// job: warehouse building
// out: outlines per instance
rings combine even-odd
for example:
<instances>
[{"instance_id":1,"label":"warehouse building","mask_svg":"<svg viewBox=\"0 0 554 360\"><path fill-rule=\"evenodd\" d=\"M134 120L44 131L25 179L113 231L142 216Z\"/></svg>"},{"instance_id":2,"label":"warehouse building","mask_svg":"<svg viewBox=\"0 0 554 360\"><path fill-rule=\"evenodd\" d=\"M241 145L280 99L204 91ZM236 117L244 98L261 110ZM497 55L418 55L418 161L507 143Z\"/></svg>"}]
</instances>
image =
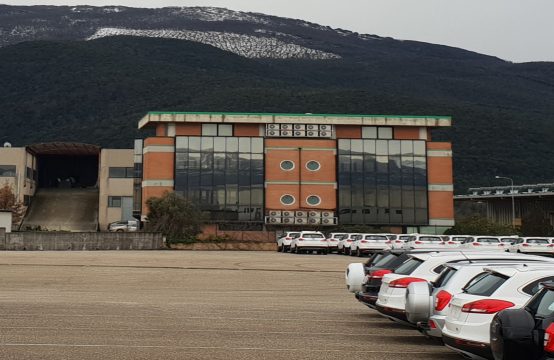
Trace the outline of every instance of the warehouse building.
<instances>
[{"instance_id":1,"label":"warehouse building","mask_svg":"<svg viewBox=\"0 0 554 360\"><path fill-rule=\"evenodd\" d=\"M156 135L135 143L135 169L141 174L142 180L135 179L134 192L135 216L147 217L146 199L161 195L166 191L175 191L197 203L210 217L212 229L235 230L280 231L284 229L364 224L381 227L394 232L441 233L454 224L452 162L451 144L447 142L432 142L430 129L452 125L449 117L425 116L391 116L351 115L151 112L139 121L139 129L154 128Z\"/></svg>"}]
</instances>

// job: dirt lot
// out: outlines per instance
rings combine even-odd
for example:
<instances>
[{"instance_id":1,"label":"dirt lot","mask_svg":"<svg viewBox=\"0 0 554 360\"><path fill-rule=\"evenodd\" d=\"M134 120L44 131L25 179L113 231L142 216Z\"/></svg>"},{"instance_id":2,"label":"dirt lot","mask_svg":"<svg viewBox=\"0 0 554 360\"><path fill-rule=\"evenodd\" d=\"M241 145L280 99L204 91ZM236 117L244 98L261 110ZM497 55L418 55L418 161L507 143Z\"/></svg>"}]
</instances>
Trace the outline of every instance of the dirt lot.
<instances>
[{"instance_id":1,"label":"dirt lot","mask_svg":"<svg viewBox=\"0 0 554 360\"><path fill-rule=\"evenodd\" d=\"M343 270L354 258L332 255L297 255L268 252L202 252L170 251L112 252L0 252L0 359L134 359L319 359L461 359L457 355L408 329L387 320L357 302L344 288Z\"/></svg>"}]
</instances>

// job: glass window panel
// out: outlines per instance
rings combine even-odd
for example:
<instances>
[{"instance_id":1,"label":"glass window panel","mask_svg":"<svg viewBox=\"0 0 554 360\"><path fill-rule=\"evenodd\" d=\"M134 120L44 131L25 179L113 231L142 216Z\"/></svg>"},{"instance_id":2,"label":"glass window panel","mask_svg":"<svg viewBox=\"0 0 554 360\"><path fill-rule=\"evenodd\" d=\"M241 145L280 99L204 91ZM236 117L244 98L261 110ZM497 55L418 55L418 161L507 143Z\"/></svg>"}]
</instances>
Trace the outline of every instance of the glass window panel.
<instances>
[{"instance_id":1,"label":"glass window panel","mask_svg":"<svg viewBox=\"0 0 554 360\"><path fill-rule=\"evenodd\" d=\"M377 138L377 129L376 127L368 126L363 126L362 129L362 138L367 139L373 139Z\"/></svg>"},{"instance_id":2,"label":"glass window panel","mask_svg":"<svg viewBox=\"0 0 554 360\"><path fill-rule=\"evenodd\" d=\"M226 139L226 150L228 153L233 152L238 152L238 138L232 137L230 137Z\"/></svg>"},{"instance_id":3,"label":"glass window panel","mask_svg":"<svg viewBox=\"0 0 554 360\"><path fill-rule=\"evenodd\" d=\"M348 139L339 139L338 142L338 149L339 155L346 155L350 154L350 140Z\"/></svg>"},{"instance_id":4,"label":"glass window panel","mask_svg":"<svg viewBox=\"0 0 554 360\"><path fill-rule=\"evenodd\" d=\"M427 208L427 192L423 190L418 190L416 191L415 192L415 207L418 208Z\"/></svg>"},{"instance_id":5,"label":"glass window panel","mask_svg":"<svg viewBox=\"0 0 554 360\"><path fill-rule=\"evenodd\" d=\"M226 208L229 209L236 209L238 200L238 186L236 185L227 185L226 188Z\"/></svg>"},{"instance_id":6,"label":"glass window panel","mask_svg":"<svg viewBox=\"0 0 554 360\"><path fill-rule=\"evenodd\" d=\"M401 153L401 148L400 141L396 140L392 140L388 142L389 144L389 155L394 156L400 155Z\"/></svg>"},{"instance_id":7,"label":"glass window panel","mask_svg":"<svg viewBox=\"0 0 554 360\"><path fill-rule=\"evenodd\" d=\"M199 152L200 150L200 137L189 137L189 151L192 152Z\"/></svg>"},{"instance_id":8,"label":"glass window panel","mask_svg":"<svg viewBox=\"0 0 554 360\"><path fill-rule=\"evenodd\" d=\"M377 208L377 220L379 223L388 224L390 221L390 211L388 207L381 207L381 206Z\"/></svg>"},{"instance_id":9,"label":"glass window panel","mask_svg":"<svg viewBox=\"0 0 554 360\"><path fill-rule=\"evenodd\" d=\"M376 141L374 140L365 140L363 141L364 145L364 154L376 154Z\"/></svg>"},{"instance_id":10,"label":"glass window panel","mask_svg":"<svg viewBox=\"0 0 554 360\"><path fill-rule=\"evenodd\" d=\"M351 209L349 208L340 208L339 211L339 222L342 224L351 224L352 222Z\"/></svg>"},{"instance_id":11,"label":"glass window panel","mask_svg":"<svg viewBox=\"0 0 554 360\"><path fill-rule=\"evenodd\" d=\"M425 156L426 154L426 142L424 141L414 141L413 143L414 151L414 155L419 156Z\"/></svg>"},{"instance_id":12,"label":"glass window panel","mask_svg":"<svg viewBox=\"0 0 554 360\"><path fill-rule=\"evenodd\" d=\"M202 135L205 136L217 136L217 124L202 124Z\"/></svg>"},{"instance_id":13,"label":"glass window panel","mask_svg":"<svg viewBox=\"0 0 554 360\"><path fill-rule=\"evenodd\" d=\"M179 152L187 152L188 150L188 146L189 138L187 137L176 137L176 151Z\"/></svg>"},{"instance_id":14,"label":"glass window panel","mask_svg":"<svg viewBox=\"0 0 554 360\"><path fill-rule=\"evenodd\" d=\"M213 162L214 157L213 153L209 152L210 153L201 153L201 166L202 172L207 172L205 171L212 172L213 170L214 165Z\"/></svg>"},{"instance_id":15,"label":"glass window panel","mask_svg":"<svg viewBox=\"0 0 554 360\"><path fill-rule=\"evenodd\" d=\"M242 206L249 205L250 205L250 188L249 186L243 187L245 186L241 186L240 188L239 186L239 205L244 205Z\"/></svg>"},{"instance_id":16,"label":"glass window panel","mask_svg":"<svg viewBox=\"0 0 554 360\"><path fill-rule=\"evenodd\" d=\"M213 152L214 142L214 138L212 137L202 137L201 140L201 151L209 152Z\"/></svg>"},{"instance_id":17,"label":"glass window panel","mask_svg":"<svg viewBox=\"0 0 554 360\"><path fill-rule=\"evenodd\" d=\"M226 153L226 183L229 184L238 184L238 154L236 153Z\"/></svg>"},{"instance_id":18,"label":"glass window panel","mask_svg":"<svg viewBox=\"0 0 554 360\"><path fill-rule=\"evenodd\" d=\"M388 155L388 141L384 140L377 140L376 143L376 154L379 155Z\"/></svg>"},{"instance_id":19,"label":"glass window panel","mask_svg":"<svg viewBox=\"0 0 554 360\"><path fill-rule=\"evenodd\" d=\"M418 224L427 224L428 220L427 215L427 209L416 209L415 212L415 223Z\"/></svg>"},{"instance_id":20,"label":"glass window panel","mask_svg":"<svg viewBox=\"0 0 554 360\"><path fill-rule=\"evenodd\" d=\"M241 154L243 153L239 154L239 175L238 177L239 181L239 185L248 186L250 185L251 181L251 172L250 174L251 167L250 154Z\"/></svg>"},{"instance_id":21,"label":"glass window panel","mask_svg":"<svg viewBox=\"0 0 554 360\"><path fill-rule=\"evenodd\" d=\"M263 185L264 183L264 171L263 154L252 154L251 157L251 183L254 185L258 184Z\"/></svg>"},{"instance_id":22,"label":"glass window panel","mask_svg":"<svg viewBox=\"0 0 554 360\"><path fill-rule=\"evenodd\" d=\"M402 192L400 187L395 186L390 188L390 198L389 196L390 203L390 207L393 208L401 208L402 206L402 195L401 197Z\"/></svg>"},{"instance_id":23,"label":"glass window panel","mask_svg":"<svg viewBox=\"0 0 554 360\"><path fill-rule=\"evenodd\" d=\"M257 138L251 138L251 149L252 153L261 154L263 153L263 138L255 137Z\"/></svg>"},{"instance_id":24,"label":"glass window panel","mask_svg":"<svg viewBox=\"0 0 554 360\"><path fill-rule=\"evenodd\" d=\"M251 203L254 205L263 205L263 189L262 185L258 186L252 186L251 189Z\"/></svg>"},{"instance_id":25,"label":"glass window panel","mask_svg":"<svg viewBox=\"0 0 554 360\"><path fill-rule=\"evenodd\" d=\"M355 139L351 140L351 152L354 156L354 154L360 154L360 156L363 152L363 140L360 140Z\"/></svg>"},{"instance_id":26,"label":"glass window panel","mask_svg":"<svg viewBox=\"0 0 554 360\"><path fill-rule=\"evenodd\" d=\"M377 208L376 206L372 206L370 207L366 207L362 210L363 214L364 223L369 224L376 223L377 221Z\"/></svg>"},{"instance_id":27,"label":"glass window panel","mask_svg":"<svg viewBox=\"0 0 554 360\"><path fill-rule=\"evenodd\" d=\"M250 153L251 151L251 143L250 138L245 137L241 137L240 139L239 137L239 152L244 153Z\"/></svg>"},{"instance_id":28,"label":"glass window panel","mask_svg":"<svg viewBox=\"0 0 554 360\"><path fill-rule=\"evenodd\" d=\"M377 203L378 207L388 208L389 206L389 191L388 187L380 186L377 189Z\"/></svg>"},{"instance_id":29,"label":"glass window panel","mask_svg":"<svg viewBox=\"0 0 554 360\"><path fill-rule=\"evenodd\" d=\"M214 151L217 152L225 152L226 150L226 142L225 138L217 137L214 138Z\"/></svg>"},{"instance_id":30,"label":"glass window panel","mask_svg":"<svg viewBox=\"0 0 554 360\"><path fill-rule=\"evenodd\" d=\"M351 171L353 174L352 181L355 182L363 183L363 179L362 177L364 168L363 167L363 156L361 155L352 155L351 158Z\"/></svg>"},{"instance_id":31,"label":"glass window panel","mask_svg":"<svg viewBox=\"0 0 554 360\"><path fill-rule=\"evenodd\" d=\"M403 188L402 191L402 208L409 208L413 209L415 206L414 190Z\"/></svg>"},{"instance_id":32,"label":"glass window panel","mask_svg":"<svg viewBox=\"0 0 554 360\"><path fill-rule=\"evenodd\" d=\"M404 208L402 210L402 220L404 224L410 225L415 224L415 211L412 207L412 209L408 209Z\"/></svg>"},{"instance_id":33,"label":"glass window panel","mask_svg":"<svg viewBox=\"0 0 554 360\"><path fill-rule=\"evenodd\" d=\"M217 204L219 209L220 209L224 208L225 204L226 196L226 186L224 185L219 185L215 187L214 199L214 203Z\"/></svg>"},{"instance_id":34,"label":"glass window panel","mask_svg":"<svg viewBox=\"0 0 554 360\"><path fill-rule=\"evenodd\" d=\"M109 178L125 178L126 176L126 168L122 167L109 167ZM2 176L7 176L5 175L4 175ZM1 173L0 175L1 177Z\"/></svg>"},{"instance_id":35,"label":"glass window panel","mask_svg":"<svg viewBox=\"0 0 554 360\"><path fill-rule=\"evenodd\" d=\"M426 181L427 179L426 168L426 161L425 157L414 157L414 184L417 186L425 186L427 185Z\"/></svg>"},{"instance_id":36,"label":"glass window panel","mask_svg":"<svg viewBox=\"0 0 554 360\"><path fill-rule=\"evenodd\" d=\"M233 136L233 125L229 124L219 124L218 129L218 134L216 135L223 136Z\"/></svg>"},{"instance_id":37,"label":"glass window panel","mask_svg":"<svg viewBox=\"0 0 554 360\"><path fill-rule=\"evenodd\" d=\"M386 156L377 156L376 159L376 165L377 173L382 174L387 174L388 172L388 162L389 158Z\"/></svg>"},{"instance_id":38,"label":"glass window panel","mask_svg":"<svg viewBox=\"0 0 554 360\"><path fill-rule=\"evenodd\" d=\"M413 155L413 141L409 140L402 140L401 143L401 154L404 155Z\"/></svg>"}]
</instances>

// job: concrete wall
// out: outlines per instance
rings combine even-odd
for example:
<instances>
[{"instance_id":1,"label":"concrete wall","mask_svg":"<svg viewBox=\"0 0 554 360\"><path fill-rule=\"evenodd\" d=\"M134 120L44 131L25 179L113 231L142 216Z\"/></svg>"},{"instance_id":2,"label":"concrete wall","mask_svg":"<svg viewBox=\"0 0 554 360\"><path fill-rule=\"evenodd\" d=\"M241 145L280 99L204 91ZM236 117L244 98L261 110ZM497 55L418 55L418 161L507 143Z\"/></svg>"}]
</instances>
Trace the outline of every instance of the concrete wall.
<instances>
[{"instance_id":1,"label":"concrete wall","mask_svg":"<svg viewBox=\"0 0 554 360\"><path fill-rule=\"evenodd\" d=\"M108 208L108 196L133 197L133 178L109 178L109 167L119 167L134 168L134 154L133 149L102 149L100 157L99 188L99 225L101 230L106 230L109 223L122 220L122 208Z\"/></svg>"},{"instance_id":2,"label":"concrete wall","mask_svg":"<svg viewBox=\"0 0 554 360\"><path fill-rule=\"evenodd\" d=\"M0 238L0 250L42 250L46 251L59 250L153 250L165 248L162 235L159 233L146 233L142 232L130 233L103 233L99 232L83 233L34 232L17 232L8 234Z\"/></svg>"},{"instance_id":3,"label":"concrete wall","mask_svg":"<svg viewBox=\"0 0 554 360\"><path fill-rule=\"evenodd\" d=\"M0 210L0 230L2 230L2 228L5 233L9 233L11 232L12 224L12 215L11 211L6 211Z\"/></svg>"}]
</instances>

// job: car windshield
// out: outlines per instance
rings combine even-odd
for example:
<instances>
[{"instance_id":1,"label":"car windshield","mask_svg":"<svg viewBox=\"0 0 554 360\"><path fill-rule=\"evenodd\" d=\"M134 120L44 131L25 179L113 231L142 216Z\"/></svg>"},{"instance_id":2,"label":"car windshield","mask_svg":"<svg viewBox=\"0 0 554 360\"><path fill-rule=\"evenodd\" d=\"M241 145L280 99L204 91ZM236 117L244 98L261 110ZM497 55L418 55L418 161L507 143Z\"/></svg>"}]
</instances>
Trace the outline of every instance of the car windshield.
<instances>
[{"instance_id":1,"label":"car windshield","mask_svg":"<svg viewBox=\"0 0 554 360\"><path fill-rule=\"evenodd\" d=\"M290 234L284 236L288 237L295 238L299 236L301 234L299 233L288 233Z\"/></svg>"},{"instance_id":2,"label":"car windshield","mask_svg":"<svg viewBox=\"0 0 554 360\"><path fill-rule=\"evenodd\" d=\"M405 236L399 236L398 238L399 240L410 241L412 238L412 236L408 236L404 235Z\"/></svg>"},{"instance_id":3,"label":"car windshield","mask_svg":"<svg viewBox=\"0 0 554 360\"><path fill-rule=\"evenodd\" d=\"M449 267L445 267L447 268L442 272L441 273L437 279L433 284L434 287L437 288L443 287L449 280L457 271L457 269Z\"/></svg>"},{"instance_id":4,"label":"car windshield","mask_svg":"<svg viewBox=\"0 0 554 360\"><path fill-rule=\"evenodd\" d=\"M418 240L423 241L436 242L440 242L443 240L439 237L435 237L423 236L418 238L420 239Z\"/></svg>"},{"instance_id":5,"label":"car windshield","mask_svg":"<svg viewBox=\"0 0 554 360\"><path fill-rule=\"evenodd\" d=\"M301 236L305 239L322 239L325 237L321 234L315 233L306 233Z\"/></svg>"},{"instance_id":6,"label":"car windshield","mask_svg":"<svg viewBox=\"0 0 554 360\"><path fill-rule=\"evenodd\" d=\"M502 238L499 240L503 243L511 243L516 241L518 239L514 238Z\"/></svg>"},{"instance_id":7,"label":"car windshield","mask_svg":"<svg viewBox=\"0 0 554 360\"><path fill-rule=\"evenodd\" d=\"M552 317L554 314L554 290L544 289L528 304L527 308L531 309L532 312L535 312L536 316L543 318Z\"/></svg>"},{"instance_id":8,"label":"car windshield","mask_svg":"<svg viewBox=\"0 0 554 360\"><path fill-rule=\"evenodd\" d=\"M397 238L397 236L395 235L387 235L388 239L391 240L396 240Z\"/></svg>"},{"instance_id":9,"label":"car windshield","mask_svg":"<svg viewBox=\"0 0 554 360\"><path fill-rule=\"evenodd\" d=\"M528 238L527 243L532 244L549 244L549 241L545 239L529 239Z\"/></svg>"},{"instance_id":10,"label":"car windshield","mask_svg":"<svg viewBox=\"0 0 554 360\"><path fill-rule=\"evenodd\" d=\"M498 243L500 242L499 239L495 238L478 238L477 241L479 243L490 243L488 244Z\"/></svg>"},{"instance_id":11,"label":"car windshield","mask_svg":"<svg viewBox=\"0 0 554 360\"><path fill-rule=\"evenodd\" d=\"M362 239L363 235L355 234L357 235L352 235L349 237L353 240L358 240Z\"/></svg>"},{"instance_id":12,"label":"car windshield","mask_svg":"<svg viewBox=\"0 0 554 360\"><path fill-rule=\"evenodd\" d=\"M409 275L423 263L423 261L419 259L415 258L411 258L405 262L397 268L394 271L395 274L405 275Z\"/></svg>"},{"instance_id":13,"label":"car windshield","mask_svg":"<svg viewBox=\"0 0 554 360\"><path fill-rule=\"evenodd\" d=\"M344 239L347 235L348 234L334 234L332 238L335 239L340 240Z\"/></svg>"},{"instance_id":14,"label":"car windshield","mask_svg":"<svg viewBox=\"0 0 554 360\"><path fill-rule=\"evenodd\" d=\"M373 235L366 235L364 239L367 240L387 240L389 239L385 236Z\"/></svg>"},{"instance_id":15,"label":"car windshield","mask_svg":"<svg viewBox=\"0 0 554 360\"><path fill-rule=\"evenodd\" d=\"M378 262L386 255L382 253L375 253L369 258L365 264L366 267L373 267Z\"/></svg>"},{"instance_id":16,"label":"car windshield","mask_svg":"<svg viewBox=\"0 0 554 360\"><path fill-rule=\"evenodd\" d=\"M471 295L488 296L492 295L499 287L507 281L508 277L497 273L484 273L486 274L475 281L473 281L470 285L465 287L464 292Z\"/></svg>"},{"instance_id":17,"label":"car windshield","mask_svg":"<svg viewBox=\"0 0 554 360\"><path fill-rule=\"evenodd\" d=\"M453 237L452 236L451 241L460 242L462 242L466 240L468 238L466 237Z\"/></svg>"}]
</instances>

